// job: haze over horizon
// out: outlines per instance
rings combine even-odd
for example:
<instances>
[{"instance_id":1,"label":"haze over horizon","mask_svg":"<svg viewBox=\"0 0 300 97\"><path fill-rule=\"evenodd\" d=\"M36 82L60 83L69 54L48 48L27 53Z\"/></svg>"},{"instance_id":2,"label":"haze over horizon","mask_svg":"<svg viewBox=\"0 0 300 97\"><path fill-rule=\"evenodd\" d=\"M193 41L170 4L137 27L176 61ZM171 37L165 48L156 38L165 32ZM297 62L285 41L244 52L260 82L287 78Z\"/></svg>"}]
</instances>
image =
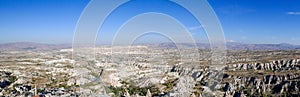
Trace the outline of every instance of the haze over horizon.
<instances>
[{"instance_id":1,"label":"haze over horizon","mask_svg":"<svg viewBox=\"0 0 300 97\"><path fill-rule=\"evenodd\" d=\"M234 42L256 44L273 44L286 43L300 45L300 38L298 38L300 29L298 26L300 25L300 1L294 0L285 1L277 0L270 1L268 0L228 0L224 1L218 0L208 0L208 1L216 13L223 28L227 42ZM21 42L26 42L49 43L55 44L72 43L73 37L77 22L82 12L90 0L29 0L25 1L21 0L0 0L0 10L1 14L0 19L0 30L1 34L0 39L0 43ZM142 9L130 9L125 6L131 6L129 5L121 6L112 13L108 18L97 38L97 43L106 43L113 38L115 30L127 20L132 17L133 14L148 11L167 13L176 18L180 18L183 25L190 31L192 36L196 39L197 42L207 42L207 38L202 28L206 26L195 22L193 16L191 15L185 10L166 1L154 1L148 0L144 1L136 0L131 3L141 6L146 6ZM138 42L148 42L151 38L151 42L171 42L167 39L159 35L153 34L142 36ZM149 3L158 6L169 7L177 11L163 10L159 8L150 8Z\"/></svg>"}]
</instances>

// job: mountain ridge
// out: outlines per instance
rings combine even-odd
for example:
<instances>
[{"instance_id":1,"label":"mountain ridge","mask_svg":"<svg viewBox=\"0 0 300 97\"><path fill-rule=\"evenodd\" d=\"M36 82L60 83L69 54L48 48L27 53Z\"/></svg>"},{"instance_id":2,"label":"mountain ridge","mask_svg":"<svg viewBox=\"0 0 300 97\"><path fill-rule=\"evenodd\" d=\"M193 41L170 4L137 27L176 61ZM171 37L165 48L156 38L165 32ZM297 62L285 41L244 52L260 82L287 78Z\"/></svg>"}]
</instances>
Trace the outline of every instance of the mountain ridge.
<instances>
[{"instance_id":1,"label":"mountain ridge","mask_svg":"<svg viewBox=\"0 0 300 97\"><path fill-rule=\"evenodd\" d=\"M0 50L52 50L57 49L72 48L72 44L53 44L45 43L27 42L14 42L12 43L4 43L0 44ZM274 44L252 44L233 42L227 42L226 45L226 49L229 50L298 50L300 49L300 45L295 45L286 43ZM194 44L190 43L176 43L178 44L172 43L150 43L148 44L133 44L136 45L143 45L148 46L154 48L176 48L176 46L189 47L194 47ZM200 49L210 49L210 44L208 43L196 43L197 47ZM98 46L104 46L102 45L95 45Z\"/></svg>"},{"instance_id":2,"label":"mountain ridge","mask_svg":"<svg viewBox=\"0 0 300 97\"><path fill-rule=\"evenodd\" d=\"M0 50L52 50L57 49L69 48L73 47L69 44L52 44L44 43L28 42L14 42L10 43L4 43L0 44Z\"/></svg>"}]
</instances>

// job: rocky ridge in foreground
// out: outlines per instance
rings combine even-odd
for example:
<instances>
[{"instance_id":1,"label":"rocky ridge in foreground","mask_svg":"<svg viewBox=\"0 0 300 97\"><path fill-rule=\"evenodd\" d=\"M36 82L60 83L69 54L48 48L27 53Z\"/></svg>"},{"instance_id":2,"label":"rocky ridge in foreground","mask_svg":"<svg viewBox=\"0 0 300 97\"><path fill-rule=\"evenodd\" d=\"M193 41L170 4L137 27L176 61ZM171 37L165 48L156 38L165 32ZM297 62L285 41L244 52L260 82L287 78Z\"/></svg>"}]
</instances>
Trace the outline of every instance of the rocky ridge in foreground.
<instances>
[{"instance_id":1,"label":"rocky ridge in foreground","mask_svg":"<svg viewBox=\"0 0 300 97\"><path fill-rule=\"evenodd\" d=\"M238 64L234 64L228 65L225 69L221 83L212 88L224 93L222 94L226 97L230 97L261 96L299 96L300 94L299 87L300 89L300 59L287 59L283 60L278 60L267 63L254 63L244 64L246 63ZM171 70L171 72L179 72L180 76L188 75L193 77L199 84L194 85L195 88L200 86L202 88L197 88L204 91L200 91L194 90L193 93L196 93L196 96L200 94L200 95L204 95L205 91L205 86L207 90L207 84L204 84L209 82L209 76L212 72L208 68L200 69L194 69L194 70L176 67Z\"/></svg>"}]
</instances>

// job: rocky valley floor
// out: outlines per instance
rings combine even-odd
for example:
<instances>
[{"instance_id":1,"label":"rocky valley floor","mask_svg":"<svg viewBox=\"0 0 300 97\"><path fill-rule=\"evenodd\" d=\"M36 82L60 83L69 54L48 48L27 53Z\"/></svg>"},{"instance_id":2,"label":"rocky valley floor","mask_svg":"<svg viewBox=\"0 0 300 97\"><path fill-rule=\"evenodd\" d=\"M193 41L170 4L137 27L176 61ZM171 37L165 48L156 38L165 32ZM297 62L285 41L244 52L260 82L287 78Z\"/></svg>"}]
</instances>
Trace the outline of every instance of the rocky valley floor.
<instances>
[{"instance_id":1,"label":"rocky valley floor","mask_svg":"<svg viewBox=\"0 0 300 97\"><path fill-rule=\"evenodd\" d=\"M210 65L212 59L210 50L200 49L196 50L200 55L195 55L195 50L188 49L182 50L180 52L176 49L172 49L150 48L146 46L134 46L132 47L118 47L114 48L115 52L112 53L110 47L100 47L96 48L96 55L94 59L83 55L78 59L72 57L72 49L40 50L6 50L0 51L0 96L14 97L19 96L32 96L39 95L48 97L57 96L73 97L80 96L84 97L102 95L117 97L123 96L138 97L144 96L179 97L201 97L211 96L240 97L261 96L265 97L269 96L276 97L300 97L300 50L228 50L226 56L226 63L219 69L215 69ZM183 56L181 52L185 52Z\"/></svg>"}]
</instances>

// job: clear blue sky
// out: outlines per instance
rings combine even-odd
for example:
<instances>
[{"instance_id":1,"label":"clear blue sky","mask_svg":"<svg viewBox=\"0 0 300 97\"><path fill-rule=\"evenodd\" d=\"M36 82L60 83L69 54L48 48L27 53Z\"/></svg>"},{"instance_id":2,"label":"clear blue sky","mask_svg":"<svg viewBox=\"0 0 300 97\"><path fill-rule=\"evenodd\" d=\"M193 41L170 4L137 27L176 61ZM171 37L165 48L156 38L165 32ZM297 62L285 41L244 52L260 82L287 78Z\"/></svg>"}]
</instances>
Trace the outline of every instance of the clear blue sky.
<instances>
[{"instance_id":1,"label":"clear blue sky","mask_svg":"<svg viewBox=\"0 0 300 97\"><path fill-rule=\"evenodd\" d=\"M225 38L229 41L248 43L283 43L300 44L300 0L208 0L219 18L225 34ZM73 36L76 25L81 13L90 0L0 0L0 43L15 42L30 42L53 43L72 43ZM189 28L195 37L200 37L200 41L205 36L202 32L200 25L195 22L193 17L189 13L177 6L164 1L152 1L145 2L143 1L135 1L126 5L122 6L113 13L112 14L104 25L102 31L107 32L98 37L104 40L109 40L108 37L114 36L114 30L134 14L151 11L166 13L177 18L182 18L182 23L188 28ZM144 9L131 9L125 6L133 6L131 5L144 7ZM159 7L171 8L174 10L165 10ZM149 2L153 3L149 7Z\"/></svg>"}]
</instances>

